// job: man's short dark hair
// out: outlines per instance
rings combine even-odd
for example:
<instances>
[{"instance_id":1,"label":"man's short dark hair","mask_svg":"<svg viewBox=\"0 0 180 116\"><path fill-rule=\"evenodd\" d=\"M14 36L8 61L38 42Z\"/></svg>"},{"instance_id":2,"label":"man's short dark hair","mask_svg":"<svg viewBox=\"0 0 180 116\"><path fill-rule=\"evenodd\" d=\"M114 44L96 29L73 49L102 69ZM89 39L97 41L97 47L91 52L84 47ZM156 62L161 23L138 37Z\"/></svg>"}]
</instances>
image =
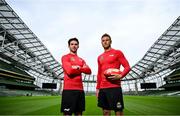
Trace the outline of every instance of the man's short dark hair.
<instances>
[{"instance_id":1,"label":"man's short dark hair","mask_svg":"<svg viewBox=\"0 0 180 116\"><path fill-rule=\"evenodd\" d=\"M77 38L71 38L68 40L68 44L69 46L71 41L76 41L79 45L79 42Z\"/></svg>"},{"instance_id":2,"label":"man's short dark hair","mask_svg":"<svg viewBox=\"0 0 180 116\"><path fill-rule=\"evenodd\" d=\"M111 38L109 34L105 33L106 34L103 34L101 38L105 37L109 37L111 41Z\"/></svg>"}]
</instances>

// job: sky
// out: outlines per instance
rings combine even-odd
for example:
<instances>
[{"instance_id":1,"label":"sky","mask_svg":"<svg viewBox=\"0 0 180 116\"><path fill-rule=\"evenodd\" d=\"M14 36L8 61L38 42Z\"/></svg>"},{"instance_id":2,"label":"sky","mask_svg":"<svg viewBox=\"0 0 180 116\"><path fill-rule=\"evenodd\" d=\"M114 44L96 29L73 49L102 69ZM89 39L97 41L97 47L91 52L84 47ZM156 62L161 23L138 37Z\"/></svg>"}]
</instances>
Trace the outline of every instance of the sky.
<instances>
[{"instance_id":1,"label":"sky","mask_svg":"<svg viewBox=\"0 0 180 116\"><path fill-rule=\"evenodd\" d=\"M69 38L76 37L80 40L80 46L78 50L78 55L85 60L92 70L92 74L97 74L97 57L104 51L101 42L101 37L104 33L108 33L112 39L112 48L118 49L122 51L129 62L131 67L141 60L145 54L148 50L153 44L165 31L180 15L180 0L5 0L17 14L48 49L56 60L61 64L61 59L62 55L69 53L68 45L67 42Z\"/></svg>"}]
</instances>

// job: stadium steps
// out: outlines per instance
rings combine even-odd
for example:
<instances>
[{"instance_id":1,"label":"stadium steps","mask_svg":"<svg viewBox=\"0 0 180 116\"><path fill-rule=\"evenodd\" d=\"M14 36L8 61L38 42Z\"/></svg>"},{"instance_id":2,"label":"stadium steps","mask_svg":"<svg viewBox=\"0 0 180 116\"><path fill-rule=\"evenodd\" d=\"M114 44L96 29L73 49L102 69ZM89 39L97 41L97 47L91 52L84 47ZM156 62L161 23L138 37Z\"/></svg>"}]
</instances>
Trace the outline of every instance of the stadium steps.
<instances>
[{"instance_id":1,"label":"stadium steps","mask_svg":"<svg viewBox=\"0 0 180 116\"><path fill-rule=\"evenodd\" d=\"M138 95L135 91L125 92L124 91L124 95L131 95L146 96L177 96L178 95L179 96L180 95L180 91L174 90L174 91L160 90L146 90L144 91L138 91Z\"/></svg>"},{"instance_id":2,"label":"stadium steps","mask_svg":"<svg viewBox=\"0 0 180 116\"><path fill-rule=\"evenodd\" d=\"M23 70L20 70L20 69L16 67L1 60L0 61L0 70L5 71L8 73L10 73L14 75L21 76L29 78L32 78L30 75Z\"/></svg>"},{"instance_id":3,"label":"stadium steps","mask_svg":"<svg viewBox=\"0 0 180 116\"><path fill-rule=\"evenodd\" d=\"M54 94L50 91L40 90L18 90L4 89L0 88L0 96L50 96Z\"/></svg>"},{"instance_id":4,"label":"stadium steps","mask_svg":"<svg viewBox=\"0 0 180 116\"><path fill-rule=\"evenodd\" d=\"M167 96L179 95L180 97L180 91L175 91L177 92L172 92L167 94Z\"/></svg>"}]
</instances>

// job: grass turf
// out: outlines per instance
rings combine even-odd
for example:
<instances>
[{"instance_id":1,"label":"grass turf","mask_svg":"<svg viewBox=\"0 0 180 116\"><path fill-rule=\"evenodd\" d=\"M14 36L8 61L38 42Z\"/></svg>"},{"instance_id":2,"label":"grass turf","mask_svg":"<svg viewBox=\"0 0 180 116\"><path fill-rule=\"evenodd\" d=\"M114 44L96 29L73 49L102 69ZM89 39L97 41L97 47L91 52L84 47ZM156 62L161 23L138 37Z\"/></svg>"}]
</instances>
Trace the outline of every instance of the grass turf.
<instances>
[{"instance_id":1,"label":"grass turf","mask_svg":"<svg viewBox=\"0 0 180 116\"><path fill-rule=\"evenodd\" d=\"M28 96L25 96L21 97L0 97L0 115L60 115L60 103L61 97L59 96L34 96L32 97ZM180 97L173 97L153 96L124 96L125 107L124 114L127 115L180 115L179 104L180 106ZM82 113L85 115L102 115L102 113L101 109L97 107L97 101L95 96L86 96L86 111Z\"/></svg>"}]
</instances>

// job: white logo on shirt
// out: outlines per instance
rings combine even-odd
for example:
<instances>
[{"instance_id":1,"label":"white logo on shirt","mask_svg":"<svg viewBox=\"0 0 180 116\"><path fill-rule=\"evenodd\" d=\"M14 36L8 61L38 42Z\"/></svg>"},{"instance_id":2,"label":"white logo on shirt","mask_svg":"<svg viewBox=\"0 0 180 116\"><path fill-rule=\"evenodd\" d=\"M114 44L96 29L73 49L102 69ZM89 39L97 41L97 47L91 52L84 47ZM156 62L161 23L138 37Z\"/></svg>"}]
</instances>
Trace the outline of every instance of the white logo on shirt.
<instances>
[{"instance_id":1,"label":"white logo on shirt","mask_svg":"<svg viewBox=\"0 0 180 116\"><path fill-rule=\"evenodd\" d=\"M120 102L117 102L117 108L121 108L122 106Z\"/></svg>"},{"instance_id":2,"label":"white logo on shirt","mask_svg":"<svg viewBox=\"0 0 180 116\"><path fill-rule=\"evenodd\" d=\"M114 54L110 54L109 56L114 56Z\"/></svg>"},{"instance_id":3,"label":"white logo on shirt","mask_svg":"<svg viewBox=\"0 0 180 116\"><path fill-rule=\"evenodd\" d=\"M65 108L64 111L70 111L70 108Z\"/></svg>"}]
</instances>

